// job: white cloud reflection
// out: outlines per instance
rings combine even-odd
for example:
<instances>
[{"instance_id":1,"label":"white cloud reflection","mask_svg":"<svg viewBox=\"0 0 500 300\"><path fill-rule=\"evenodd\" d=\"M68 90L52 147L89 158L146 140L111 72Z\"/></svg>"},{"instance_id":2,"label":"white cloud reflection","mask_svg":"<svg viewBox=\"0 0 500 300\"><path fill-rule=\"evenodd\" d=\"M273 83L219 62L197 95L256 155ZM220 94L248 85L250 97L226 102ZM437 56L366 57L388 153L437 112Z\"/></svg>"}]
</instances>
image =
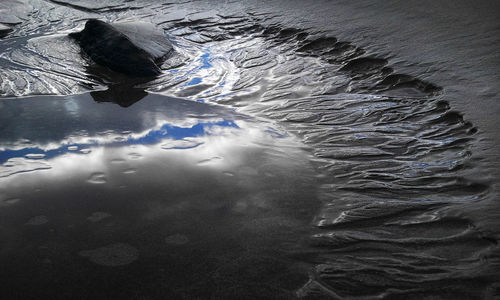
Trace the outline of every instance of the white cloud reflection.
<instances>
[{"instance_id":1,"label":"white cloud reflection","mask_svg":"<svg viewBox=\"0 0 500 300\"><path fill-rule=\"evenodd\" d=\"M0 169L0 182L12 192L42 182L48 185L71 181L88 182L94 174L103 174L100 178L106 181L107 185L122 186L128 183L123 180L125 170L129 170L128 174L135 174L131 169L146 171L152 165L165 167L163 174L188 173L203 169L220 174L242 174L248 177L249 164L257 164L251 160L259 159L259 163L268 160L278 165L290 165L290 158L294 156L304 160L303 154L297 149L295 140L269 125L264 125L221 108L207 105L153 95L146 106L138 106L130 114L131 108L124 109L112 104L94 104L87 95L72 96L71 102L62 101L56 97L42 98L37 101L52 101L53 107L62 104L65 109L57 111L64 116L52 114L39 117L38 122L27 123L22 119L11 118L11 127L16 129L4 135L5 144L11 147L0 147L0 158L2 162ZM73 116L77 112L81 119L70 124L44 139L43 132L37 136L38 124L42 121L47 127L58 128L56 124L63 120L68 120L68 114ZM31 100L23 104L23 99L16 99L18 105L22 106L25 114L37 114L36 108L30 107ZM60 140L54 140L54 136L61 136Z\"/></svg>"}]
</instances>

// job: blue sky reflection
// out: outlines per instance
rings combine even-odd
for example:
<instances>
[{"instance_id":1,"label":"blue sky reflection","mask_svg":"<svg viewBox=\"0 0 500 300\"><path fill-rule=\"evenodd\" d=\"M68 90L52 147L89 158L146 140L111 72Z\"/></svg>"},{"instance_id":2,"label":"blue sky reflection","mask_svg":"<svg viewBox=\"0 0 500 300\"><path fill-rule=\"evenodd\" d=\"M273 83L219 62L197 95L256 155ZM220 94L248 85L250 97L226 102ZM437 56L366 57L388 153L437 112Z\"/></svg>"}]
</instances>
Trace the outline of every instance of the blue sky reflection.
<instances>
[{"instance_id":1,"label":"blue sky reflection","mask_svg":"<svg viewBox=\"0 0 500 300\"><path fill-rule=\"evenodd\" d=\"M188 71L183 75L176 78L176 79L180 79L187 76L194 74L200 70L212 68L213 67L211 63L212 59L210 51L210 47L208 47L203 50L207 51L201 55L197 61L201 63L202 64ZM198 84L202 82L204 78L200 77L195 77L183 86L189 86ZM172 69L171 73L174 73ZM179 70L175 70L176 73Z\"/></svg>"},{"instance_id":2,"label":"blue sky reflection","mask_svg":"<svg viewBox=\"0 0 500 300\"><path fill-rule=\"evenodd\" d=\"M191 127L181 127L168 124L163 125L161 128L149 131L146 135L135 138L131 136L124 140L105 143L95 141L91 141L87 143L79 144L61 144L58 148L47 150L37 147L28 147L14 150L10 149L0 150L0 163L4 163L12 158L23 157L34 159L50 159L68 153L81 153L80 149L99 146L119 147L129 145L150 145L159 143L166 139L181 140L185 138L189 138L210 135L208 129L215 127L227 127L240 129L232 120L224 120L217 122L209 122L196 124ZM186 147L174 147L178 149L184 149L196 147L197 145Z\"/></svg>"}]
</instances>

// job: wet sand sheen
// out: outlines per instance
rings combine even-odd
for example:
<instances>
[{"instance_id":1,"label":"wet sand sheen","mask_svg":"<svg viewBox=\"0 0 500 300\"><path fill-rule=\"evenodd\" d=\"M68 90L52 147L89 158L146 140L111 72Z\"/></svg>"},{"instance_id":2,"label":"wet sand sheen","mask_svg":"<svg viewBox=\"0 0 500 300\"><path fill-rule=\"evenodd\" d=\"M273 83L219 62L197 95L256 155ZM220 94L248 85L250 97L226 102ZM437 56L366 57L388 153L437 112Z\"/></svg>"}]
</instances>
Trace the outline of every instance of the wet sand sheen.
<instances>
[{"instance_id":1,"label":"wet sand sheen","mask_svg":"<svg viewBox=\"0 0 500 300\"><path fill-rule=\"evenodd\" d=\"M35 15L25 19L0 44L3 49L0 92L4 97L54 93L66 95L91 91L77 96L3 99L1 105L0 179L8 188L0 189L1 234L7 242L1 256L13 276L8 285L21 286L26 283L25 273L36 274L30 294L37 294L48 273L67 283L60 297L97 285L89 297L204 298L284 298L373 297L390 298L479 298L497 295L498 227L467 213L475 209L489 221L497 210L488 210L493 188L482 167L484 159L473 152L484 142L479 129L451 105L447 88L419 75L397 57L384 54L347 38L288 21L272 10L287 3L276 2L242 10L229 3L235 14L206 3L158 3L153 14L150 5L131 2L96 3L85 0L75 3L63 0L53 3L33 1L42 16L69 16L67 22L46 24L41 35L38 27L46 22ZM162 65L162 75L152 81L132 82L92 64L62 32L76 32L86 17L104 16L108 21L133 20L148 21L164 28L178 55ZM233 110L201 103L211 103L237 108L237 114ZM145 90L183 99L147 94ZM87 274L95 274L95 280L83 280ZM100 284L99 279L111 277L115 278ZM85 271L68 277L77 268ZM45 295L53 297L54 290L48 289Z\"/></svg>"}]
</instances>

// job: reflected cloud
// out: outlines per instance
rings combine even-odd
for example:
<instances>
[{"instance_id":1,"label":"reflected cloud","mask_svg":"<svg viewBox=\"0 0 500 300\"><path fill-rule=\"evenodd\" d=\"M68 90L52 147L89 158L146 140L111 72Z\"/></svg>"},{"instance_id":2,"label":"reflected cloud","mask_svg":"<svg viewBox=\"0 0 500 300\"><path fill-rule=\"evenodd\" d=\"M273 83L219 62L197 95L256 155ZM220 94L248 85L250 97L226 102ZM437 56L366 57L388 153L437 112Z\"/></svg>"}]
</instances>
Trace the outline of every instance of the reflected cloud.
<instances>
[{"instance_id":1,"label":"reflected cloud","mask_svg":"<svg viewBox=\"0 0 500 300\"><path fill-rule=\"evenodd\" d=\"M262 123L222 107L156 95L147 95L144 100L126 109L113 104L94 102L89 94L64 97L47 96L32 98L6 99L3 103L18 112L0 121L0 145L12 145L0 147L0 191L3 199L22 199L14 205L24 205L28 199L59 199L56 201L90 201L96 205L102 195L137 208L130 210L144 219L160 220L167 216L184 215L186 220L195 211L203 211L207 216L219 218L231 215L248 216L241 220L246 230L272 227L275 223L255 223L264 211L279 219L288 220L277 203L302 190L303 174L310 172L308 159L295 140L270 124ZM122 204L109 214L117 216L125 212L118 211Z\"/></svg>"},{"instance_id":2,"label":"reflected cloud","mask_svg":"<svg viewBox=\"0 0 500 300\"><path fill-rule=\"evenodd\" d=\"M61 141L61 145L57 148L53 149L45 149L38 147L29 147L18 149L8 149L0 150L0 163L4 163L11 159L23 157L29 159L50 159L68 153L78 153L85 154L85 151L82 152L78 149L85 149L98 146L120 147L128 145L148 145L157 144L167 139L175 140L183 140L185 144L179 143L171 149L181 149L192 148L200 144L188 142L185 138L205 136L213 132L212 127L219 126L224 127L239 128L233 121L221 121L219 122L211 122L199 123L190 127L184 127L174 126L170 124L164 124L158 129L153 129L138 136L130 135L115 136L112 140L104 139L98 140L98 137L92 137L93 142L85 143L69 143L65 141Z\"/></svg>"},{"instance_id":3,"label":"reflected cloud","mask_svg":"<svg viewBox=\"0 0 500 300\"><path fill-rule=\"evenodd\" d=\"M228 132L221 128L236 130L241 128L232 120L228 120L230 114L223 116L206 114L206 107L181 100L154 95L150 97L149 105L125 110L108 106L104 110L102 105L89 103L87 94L78 96L64 97L42 97L39 101L50 103L53 110L59 111L59 116L49 115L39 111L37 106L33 99L18 99L7 104L17 107L19 112L28 118L29 122L16 116L11 116L10 120L3 120L9 126L2 139L3 147L0 147L0 162L3 166L0 176L6 176L32 170L48 169L47 162L57 157L69 154L88 154L91 149L98 147L112 147L116 148L137 145L154 145L161 144L162 149L191 149L203 144L203 141L194 139L210 135L222 135ZM44 136L44 126L53 124L48 127L54 130L50 135ZM66 121L66 126L56 127L61 120ZM37 112L43 114L37 116Z\"/></svg>"},{"instance_id":4,"label":"reflected cloud","mask_svg":"<svg viewBox=\"0 0 500 300\"><path fill-rule=\"evenodd\" d=\"M127 148L141 146L153 146L156 150L185 150L203 147L196 152L197 156L192 161L199 165L211 165L222 157L223 148L230 149L235 142L243 146L256 145L273 144L277 138L283 139L286 135L270 127L262 128L247 117L221 107L157 95L147 95L147 103L141 103L125 109L113 105L91 102L92 93L65 97L47 96L36 98L19 98L2 102L16 113L1 120L3 134L0 138L0 151L1 177L30 171L50 169L54 159L60 157L89 155L99 148ZM146 152L134 151L134 155L141 157L150 157L153 150L142 147ZM240 154L229 154L233 159ZM207 152L211 148L216 149Z\"/></svg>"}]
</instances>

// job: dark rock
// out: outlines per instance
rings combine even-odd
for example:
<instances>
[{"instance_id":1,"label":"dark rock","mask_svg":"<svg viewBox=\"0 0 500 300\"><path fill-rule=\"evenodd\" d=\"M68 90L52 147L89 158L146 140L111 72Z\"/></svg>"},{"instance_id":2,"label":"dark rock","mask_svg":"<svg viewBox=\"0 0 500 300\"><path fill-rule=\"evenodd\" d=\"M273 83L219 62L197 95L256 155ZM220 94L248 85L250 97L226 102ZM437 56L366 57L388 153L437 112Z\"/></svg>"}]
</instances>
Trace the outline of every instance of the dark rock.
<instances>
[{"instance_id":1,"label":"dark rock","mask_svg":"<svg viewBox=\"0 0 500 300\"><path fill-rule=\"evenodd\" d=\"M83 31L75 33L71 33L69 36L75 39L79 44L84 52L96 63L105 66L114 71L135 77L151 77L161 74L159 64L173 52L172 46L163 33L152 24L140 22L136 22L109 24L99 20L92 19L88 20Z\"/></svg>"},{"instance_id":2,"label":"dark rock","mask_svg":"<svg viewBox=\"0 0 500 300\"><path fill-rule=\"evenodd\" d=\"M1 38L5 37L8 33L12 31L12 28L2 24L0 24L0 38Z\"/></svg>"}]
</instances>

